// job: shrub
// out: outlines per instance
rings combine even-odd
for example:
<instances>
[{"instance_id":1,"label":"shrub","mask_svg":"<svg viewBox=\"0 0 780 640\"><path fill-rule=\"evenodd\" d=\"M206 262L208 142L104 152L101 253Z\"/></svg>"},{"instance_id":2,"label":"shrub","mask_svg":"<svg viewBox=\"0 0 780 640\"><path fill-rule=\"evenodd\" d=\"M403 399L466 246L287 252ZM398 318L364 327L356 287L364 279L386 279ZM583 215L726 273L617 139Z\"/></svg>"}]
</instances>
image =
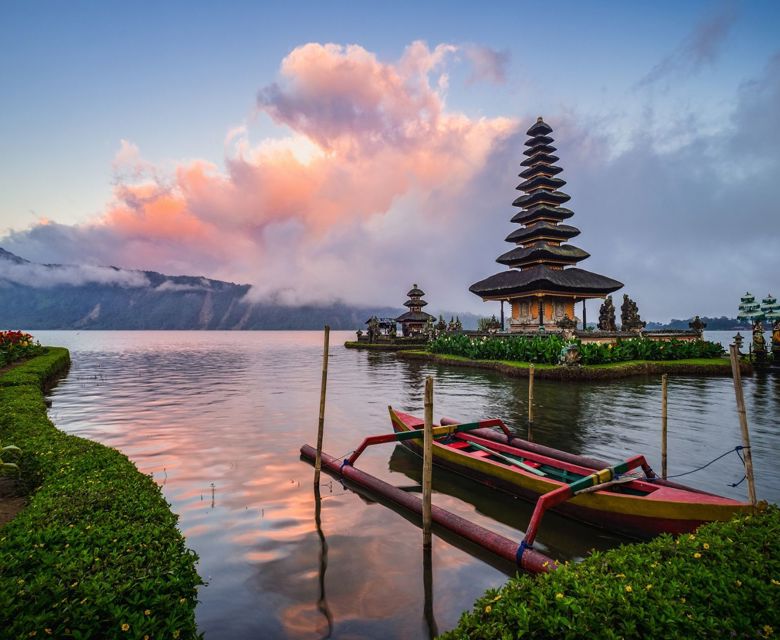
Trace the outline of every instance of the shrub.
<instances>
[{"instance_id":1,"label":"shrub","mask_svg":"<svg viewBox=\"0 0 780 640\"><path fill-rule=\"evenodd\" d=\"M484 337L472 338L466 335L441 335L429 343L429 350L434 353L450 354L479 360L507 360L551 364L557 364L562 350L566 343L560 336L554 334L546 336ZM573 341L580 345L581 363L590 365L637 360L674 360L696 358L718 358L724 354L722 346L716 343L701 341L682 341L673 339L669 341L656 341L646 338L621 339L614 345L595 343L582 343L578 340Z\"/></svg>"},{"instance_id":2,"label":"shrub","mask_svg":"<svg viewBox=\"0 0 780 640\"><path fill-rule=\"evenodd\" d=\"M58 431L47 417L40 386L68 364L67 350L49 349L46 354L25 363L0 378L0 437L22 447L19 463L23 485L32 493L28 506L0 531L0 636L11 638L33 637L88 638L198 637L193 616L200 579L195 570L196 554L187 550L173 514L153 479L139 472L128 458L112 448Z\"/></svg>"},{"instance_id":3,"label":"shrub","mask_svg":"<svg viewBox=\"0 0 780 640\"><path fill-rule=\"evenodd\" d=\"M30 334L19 331L0 331L0 368L22 359L29 358L42 353L42 347Z\"/></svg>"},{"instance_id":4,"label":"shrub","mask_svg":"<svg viewBox=\"0 0 780 640\"><path fill-rule=\"evenodd\" d=\"M477 602L473 611L464 614L456 628L442 637L449 638L611 638L675 638L768 637L780 628L780 509L772 505L762 514L702 526L695 534L674 537L665 535L645 544L628 545L603 553L595 552L580 564L567 564L552 573L539 576L518 575L499 590L491 590Z\"/></svg>"}]
</instances>

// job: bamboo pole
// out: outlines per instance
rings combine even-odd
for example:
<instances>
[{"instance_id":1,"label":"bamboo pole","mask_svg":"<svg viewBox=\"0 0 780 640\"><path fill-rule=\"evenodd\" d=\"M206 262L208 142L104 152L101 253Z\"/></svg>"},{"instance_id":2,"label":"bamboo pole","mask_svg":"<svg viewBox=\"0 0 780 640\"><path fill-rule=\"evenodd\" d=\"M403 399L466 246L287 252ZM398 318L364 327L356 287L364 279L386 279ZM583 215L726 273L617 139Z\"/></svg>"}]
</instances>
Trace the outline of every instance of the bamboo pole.
<instances>
[{"instance_id":1,"label":"bamboo pole","mask_svg":"<svg viewBox=\"0 0 780 640\"><path fill-rule=\"evenodd\" d=\"M668 449L667 448L667 391L668 375L664 373L661 378L662 384L662 396L661 419L661 432L662 436L661 447L661 459L662 477L665 481L667 478Z\"/></svg>"},{"instance_id":2,"label":"bamboo pole","mask_svg":"<svg viewBox=\"0 0 780 640\"><path fill-rule=\"evenodd\" d=\"M751 504L755 506L757 502L755 487L748 425L745 408L740 368L739 355L736 347L733 343L730 347L730 355L737 407L742 437L743 451L748 489L749 497Z\"/></svg>"},{"instance_id":3,"label":"bamboo pole","mask_svg":"<svg viewBox=\"0 0 780 640\"><path fill-rule=\"evenodd\" d=\"M432 478L433 414L433 379L429 376L425 381L424 420L424 446L422 492L423 547L427 548L431 547L431 525L432 521L431 504Z\"/></svg>"},{"instance_id":4,"label":"bamboo pole","mask_svg":"<svg viewBox=\"0 0 780 640\"><path fill-rule=\"evenodd\" d=\"M534 419L534 410L533 406L534 400L534 385L535 367L532 362L529 367L528 405L528 434L527 441L533 441L532 434L532 430Z\"/></svg>"},{"instance_id":5,"label":"bamboo pole","mask_svg":"<svg viewBox=\"0 0 780 640\"><path fill-rule=\"evenodd\" d=\"M330 327L325 324L324 331L324 343L320 400L317 442L316 452L314 484L319 486L321 469L321 459L323 436L327 380L328 368L329 337Z\"/></svg>"}]
</instances>

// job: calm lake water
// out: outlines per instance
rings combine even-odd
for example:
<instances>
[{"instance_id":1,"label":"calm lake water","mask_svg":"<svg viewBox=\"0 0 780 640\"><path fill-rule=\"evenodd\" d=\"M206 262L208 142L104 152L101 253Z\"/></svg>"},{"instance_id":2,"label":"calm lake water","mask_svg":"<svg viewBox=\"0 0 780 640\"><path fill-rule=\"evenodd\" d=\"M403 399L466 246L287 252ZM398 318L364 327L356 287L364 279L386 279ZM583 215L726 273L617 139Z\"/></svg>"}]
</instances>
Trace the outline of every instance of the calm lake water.
<instances>
[{"instance_id":1,"label":"calm lake water","mask_svg":"<svg viewBox=\"0 0 780 640\"><path fill-rule=\"evenodd\" d=\"M36 332L42 343L69 347L74 363L68 376L52 391L51 417L60 429L118 448L158 481L177 514L188 543L200 556L199 573L209 584L201 589L197 623L208 638L428 638L432 628L448 630L487 588L501 585L514 570L453 539L434 538L431 594L434 620L425 617L425 573L419 528L394 511L351 492L323 474L321 528L316 523L312 467L299 459L299 446L316 441L323 336L317 332ZM521 435L526 430L527 382L489 373L397 360L393 355L346 350L342 345L353 333L332 333L324 451L343 457L368 435L391 431L386 405L422 415L424 377L435 377L435 413L469 420L500 416ZM563 449L615 461L640 452L660 471L660 378L642 377L613 382L566 384L537 380L535 440ZM669 474L685 473L741 443L731 378L671 378L669 384ZM759 498L780 502L780 471L775 458L780 446L780 379L766 375L744 379ZM532 507L437 469L434 474L434 503L520 541ZM538 537L538 547L558 559L575 559L622 542L607 534L548 514ZM368 449L357 466L398 486L414 487L420 477L421 460L392 444ZM747 487L730 488L744 473L734 453L684 480L691 485L744 500ZM731 339L712 331L710 339Z\"/></svg>"}]
</instances>

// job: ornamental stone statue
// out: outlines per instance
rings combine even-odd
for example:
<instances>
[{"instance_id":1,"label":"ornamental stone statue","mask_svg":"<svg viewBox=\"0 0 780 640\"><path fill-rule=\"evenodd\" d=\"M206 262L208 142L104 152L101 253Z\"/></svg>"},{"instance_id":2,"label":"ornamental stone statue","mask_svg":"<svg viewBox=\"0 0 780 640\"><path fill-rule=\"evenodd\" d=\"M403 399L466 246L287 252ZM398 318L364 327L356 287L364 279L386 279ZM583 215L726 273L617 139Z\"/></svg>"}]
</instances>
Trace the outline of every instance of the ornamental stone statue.
<instances>
[{"instance_id":1,"label":"ornamental stone statue","mask_svg":"<svg viewBox=\"0 0 780 640\"><path fill-rule=\"evenodd\" d=\"M623 296L623 303L621 306L621 319L622 331L627 331L640 332L644 327L647 324L641 320L636 303L625 293Z\"/></svg>"},{"instance_id":2,"label":"ornamental stone statue","mask_svg":"<svg viewBox=\"0 0 780 640\"><path fill-rule=\"evenodd\" d=\"M611 294L600 307L599 316L598 329L602 331L607 331L612 332L616 331L615 310Z\"/></svg>"},{"instance_id":3,"label":"ornamental stone statue","mask_svg":"<svg viewBox=\"0 0 780 640\"><path fill-rule=\"evenodd\" d=\"M764 328L762 320L756 320L753 327L753 336L752 349L755 361L757 365L764 364L766 360L766 342L763 334L764 332Z\"/></svg>"},{"instance_id":4,"label":"ornamental stone statue","mask_svg":"<svg viewBox=\"0 0 780 640\"><path fill-rule=\"evenodd\" d=\"M558 327L562 328L562 335L563 339L567 341L571 340L574 336L574 332L576 328L577 324L576 320L570 319L566 313L563 318L556 323Z\"/></svg>"},{"instance_id":5,"label":"ornamental stone statue","mask_svg":"<svg viewBox=\"0 0 780 640\"><path fill-rule=\"evenodd\" d=\"M707 325L706 323L702 321L698 315L696 315L693 320L689 323L689 327L698 334L699 339L701 339L703 335L703 332Z\"/></svg>"}]
</instances>

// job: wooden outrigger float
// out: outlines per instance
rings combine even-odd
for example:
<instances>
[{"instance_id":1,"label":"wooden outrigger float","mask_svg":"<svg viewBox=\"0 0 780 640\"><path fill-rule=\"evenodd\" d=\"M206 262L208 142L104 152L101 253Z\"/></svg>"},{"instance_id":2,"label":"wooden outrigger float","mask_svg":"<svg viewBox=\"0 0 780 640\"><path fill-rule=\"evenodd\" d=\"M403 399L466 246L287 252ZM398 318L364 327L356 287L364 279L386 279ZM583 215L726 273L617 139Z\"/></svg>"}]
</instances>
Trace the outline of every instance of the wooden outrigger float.
<instances>
[{"instance_id":1,"label":"wooden outrigger float","mask_svg":"<svg viewBox=\"0 0 780 640\"><path fill-rule=\"evenodd\" d=\"M551 558L533 549L527 548L526 544L518 543L441 508L433 505L431 509L432 521L439 526L472 542L503 559L516 564L523 569L532 573L544 573L557 568L557 563ZM380 496L413 513L422 515L422 500L406 492L354 467L354 463L367 446L384 443L421 440L423 435L422 429L407 432L386 434L366 438L347 460L339 460L322 451L321 456L321 464L323 469ZM433 431L434 437L441 437L496 425L501 421L483 421L475 423L436 427ZM315 462L317 450L309 445L304 445L299 452L305 459Z\"/></svg>"},{"instance_id":2,"label":"wooden outrigger float","mask_svg":"<svg viewBox=\"0 0 780 640\"><path fill-rule=\"evenodd\" d=\"M524 538L519 544L436 506L432 506L432 521L438 525L533 573L547 572L557 567L555 561L532 548L543 514L550 508L583 522L636 538L647 538L664 532L678 534L692 531L705 522L728 519L740 512L751 513L752 505L658 478L641 454L615 465L515 438L500 418L464 423L443 419L441 425L433 427L433 461L437 464L487 485L537 502ZM322 468L416 514L422 514L422 500L356 468L354 464L368 446L396 441L419 453L423 436L423 420L388 408L395 432L366 438L347 459L339 460L323 452L321 456ZM304 444L300 454L313 462L316 457L316 449ZM643 477L632 474L641 470Z\"/></svg>"},{"instance_id":3,"label":"wooden outrigger float","mask_svg":"<svg viewBox=\"0 0 780 640\"><path fill-rule=\"evenodd\" d=\"M444 426L454 431L433 441L433 462L485 484L537 502L524 542L527 547L532 544L542 516L548 508L583 522L636 538L647 538L665 532L677 534L692 531L705 522L729 519L739 512L750 513L752 505L657 478L643 456L635 456L616 466L513 438L501 420L483 421L484 427L499 426L503 434L487 428L461 430L456 422L444 419ZM420 431L423 424L421 419L389 408L394 431L399 434ZM419 445L412 439L400 441L413 450L419 451ZM629 473L635 470L642 470L644 478Z\"/></svg>"}]
</instances>

